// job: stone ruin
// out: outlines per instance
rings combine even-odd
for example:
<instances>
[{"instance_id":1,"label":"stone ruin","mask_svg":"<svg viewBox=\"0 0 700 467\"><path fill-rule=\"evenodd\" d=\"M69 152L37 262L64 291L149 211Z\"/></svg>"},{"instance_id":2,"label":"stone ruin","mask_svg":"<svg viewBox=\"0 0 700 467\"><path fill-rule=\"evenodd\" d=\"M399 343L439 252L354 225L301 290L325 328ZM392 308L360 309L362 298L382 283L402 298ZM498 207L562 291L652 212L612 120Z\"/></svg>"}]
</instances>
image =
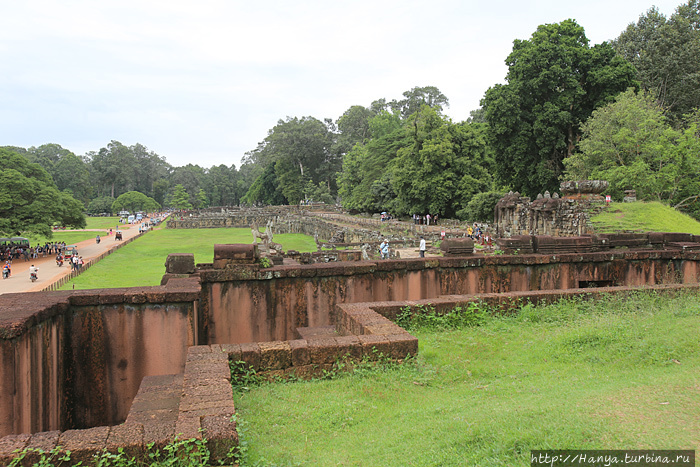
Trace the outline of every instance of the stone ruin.
<instances>
[{"instance_id":1,"label":"stone ruin","mask_svg":"<svg viewBox=\"0 0 700 467\"><path fill-rule=\"evenodd\" d=\"M230 362L242 362L267 378L310 377L331 369L337 358L347 355L354 359L376 356L377 352L398 361L418 351L418 340L393 322L401 309L430 305L442 311L480 301L507 310L525 301L545 302L571 296L595 297L602 293L627 293L639 286L661 292L682 289L698 290L700 279L700 237L687 234L651 233L558 238L532 235L496 240L506 254L489 256L469 254L469 241L445 245L446 257L261 267L257 245L214 245L214 263L195 264L192 254L170 255L166 261L166 273L160 286L14 294L3 295L0 312L0 466L10 464L16 449L39 448L48 451L58 446L72 451L72 460L88 462L95 453L122 448L130 456L144 457L148 443L161 448L175 438L206 438L214 463L226 460L226 454L237 445ZM21 465L38 461L34 452Z\"/></svg>"},{"instance_id":2,"label":"stone ruin","mask_svg":"<svg viewBox=\"0 0 700 467\"><path fill-rule=\"evenodd\" d=\"M585 180L583 181L569 181L560 183L561 198L556 192L552 195L548 192L538 195L536 200L531 201L529 197L522 196L517 192L510 192L497 203L494 214L494 225L497 237L509 237L519 235L547 235L559 237L581 236L592 232L590 218L606 207L604 197L599 194L608 189L608 181Z\"/></svg>"}]
</instances>

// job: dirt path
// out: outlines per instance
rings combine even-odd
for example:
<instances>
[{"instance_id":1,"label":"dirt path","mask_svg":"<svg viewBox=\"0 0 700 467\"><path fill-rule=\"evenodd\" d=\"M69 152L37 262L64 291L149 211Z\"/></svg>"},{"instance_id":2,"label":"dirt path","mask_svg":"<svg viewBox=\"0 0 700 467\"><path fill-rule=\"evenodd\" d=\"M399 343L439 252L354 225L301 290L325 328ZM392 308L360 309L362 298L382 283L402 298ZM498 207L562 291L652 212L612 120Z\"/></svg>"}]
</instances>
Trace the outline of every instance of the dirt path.
<instances>
[{"instance_id":1,"label":"dirt path","mask_svg":"<svg viewBox=\"0 0 700 467\"><path fill-rule=\"evenodd\" d=\"M60 268L55 261L55 255L40 257L26 262L21 259L14 261L12 265L12 276L4 280L0 279L0 294L23 292L39 291L67 275L71 272L70 264L65 263ZM83 257L85 263L97 257L103 253L117 246L120 242L115 240L113 235L101 237L101 241L98 245L94 238L77 243L79 255ZM123 241L138 235L139 224L121 226ZM29 280L29 267L33 264L39 268L38 275L39 279L33 283ZM98 229L94 231L105 231L105 229Z\"/></svg>"}]
</instances>

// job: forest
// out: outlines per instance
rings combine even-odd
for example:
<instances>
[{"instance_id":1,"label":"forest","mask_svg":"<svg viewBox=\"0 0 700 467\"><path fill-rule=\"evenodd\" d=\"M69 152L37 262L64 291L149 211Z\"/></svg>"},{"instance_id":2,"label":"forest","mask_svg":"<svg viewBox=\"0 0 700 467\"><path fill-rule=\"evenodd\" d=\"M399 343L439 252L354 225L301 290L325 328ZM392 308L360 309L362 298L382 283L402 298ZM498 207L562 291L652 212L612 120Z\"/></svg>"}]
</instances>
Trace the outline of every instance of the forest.
<instances>
[{"instance_id":1,"label":"forest","mask_svg":"<svg viewBox=\"0 0 700 467\"><path fill-rule=\"evenodd\" d=\"M351 106L335 120L310 116L281 118L258 145L246 153L240 165L203 167L193 164L177 167L140 143L129 146L116 141L80 156L54 143L28 148L0 146L0 233L14 235L24 231L46 232L52 224L81 225L83 211L91 216L125 210L192 209L211 206L296 204L307 201L337 204L354 213L389 211L398 217L429 214L469 221L489 221L496 201L509 190L533 197L546 191L555 192L561 180L608 179L612 198L620 201L626 189L635 189L639 199L661 201L700 219L700 0L688 0L668 18L652 7L611 41L591 46L582 26L572 19L539 26L527 40L514 40L511 53L505 59L508 69L505 82L486 89L480 106L463 121L455 122L443 114L450 101L436 86L418 86L404 92L399 100L380 98Z\"/></svg>"}]
</instances>

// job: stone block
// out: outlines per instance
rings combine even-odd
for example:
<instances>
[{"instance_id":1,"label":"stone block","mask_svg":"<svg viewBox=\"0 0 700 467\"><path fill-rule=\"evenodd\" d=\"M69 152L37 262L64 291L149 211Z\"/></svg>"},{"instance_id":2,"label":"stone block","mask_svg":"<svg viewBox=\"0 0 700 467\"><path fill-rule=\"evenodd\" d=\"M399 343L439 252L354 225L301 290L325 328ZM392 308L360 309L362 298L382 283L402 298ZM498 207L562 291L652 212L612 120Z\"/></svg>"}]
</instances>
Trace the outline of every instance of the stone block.
<instances>
[{"instance_id":1,"label":"stone block","mask_svg":"<svg viewBox=\"0 0 700 467\"><path fill-rule=\"evenodd\" d=\"M223 415L212 415L208 416L204 416L201 421L201 425L207 442L207 448L209 449L212 463L215 464L222 460L226 464L231 464L230 456L238 445L238 436L235 422L231 416Z\"/></svg>"},{"instance_id":2,"label":"stone block","mask_svg":"<svg viewBox=\"0 0 700 467\"><path fill-rule=\"evenodd\" d=\"M381 356L386 357L390 357L392 352L392 346L390 341L387 336L379 335L359 335L358 338L362 346L363 352L363 357L369 360L377 360Z\"/></svg>"},{"instance_id":3,"label":"stone block","mask_svg":"<svg viewBox=\"0 0 700 467\"><path fill-rule=\"evenodd\" d=\"M121 447L124 451L125 455L129 458L135 457L138 459L144 458L146 449L144 442L144 426L140 423L125 423L111 427L106 443L106 449L111 452L116 452Z\"/></svg>"},{"instance_id":4,"label":"stone block","mask_svg":"<svg viewBox=\"0 0 700 467\"><path fill-rule=\"evenodd\" d=\"M258 246L257 244L214 244L214 261L221 260L227 260L233 263L255 263L259 257Z\"/></svg>"},{"instance_id":5,"label":"stone block","mask_svg":"<svg viewBox=\"0 0 700 467\"><path fill-rule=\"evenodd\" d=\"M403 359L410 355L411 356L417 355L418 349L418 339L407 332L403 332L401 333L394 334L387 336L391 345L391 358L398 359Z\"/></svg>"},{"instance_id":6,"label":"stone block","mask_svg":"<svg viewBox=\"0 0 700 467\"><path fill-rule=\"evenodd\" d=\"M292 366L297 367L311 364L308 341L301 339L287 341L290 347L291 354Z\"/></svg>"},{"instance_id":7,"label":"stone block","mask_svg":"<svg viewBox=\"0 0 700 467\"><path fill-rule=\"evenodd\" d=\"M30 439L26 446L26 450L32 450L32 452L28 453L24 460L25 465L31 465L40 462L41 457L40 452L44 452L47 453L57 447L61 432L57 430L56 431L42 432L32 434Z\"/></svg>"},{"instance_id":8,"label":"stone block","mask_svg":"<svg viewBox=\"0 0 700 467\"><path fill-rule=\"evenodd\" d=\"M256 371L260 369L260 362L261 354L259 345L256 343L245 343L241 345L241 361L244 361L246 363Z\"/></svg>"},{"instance_id":9,"label":"stone block","mask_svg":"<svg viewBox=\"0 0 700 467\"><path fill-rule=\"evenodd\" d=\"M170 253L165 261L165 270L166 274L194 274L194 255L190 253Z\"/></svg>"},{"instance_id":10,"label":"stone block","mask_svg":"<svg viewBox=\"0 0 700 467\"><path fill-rule=\"evenodd\" d=\"M18 435L10 435L0 438L0 465L7 465L16 457L17 453L25 448L31 436L30 434L22 434Z\"/></svg>"},{"instance_id":11,"label":"stone block","mask_svg":"<svg viewBox=\"0 0 700 467\"><path fill-rule=\"evenodd\" d=\"M362 346L357 336L352 335L350 336L340 336L335 339L338 345L339 356L344 357L346 356L350 359L354 361L358 361L362 359L363 354L362 350Z\"/></svg>"},{"instance_id":12,"label":"stone block","mask_svg":"<svg viewBox=\"0 0 700 467\"><path fill-rule=\"evenodd\" d=\"M283 369L291 366L291 349L287 341L275 341L273 342L261 342L258 344L260 348L260 366L261 370L274 370Z\"/></svg>"},{"instance_id":13,"label":"stone block","mask_svg":"<svg viewBox=\"0 0 700 467\"><path fill-rule=\"evenodd\" d=\"M472 255L474 252L474 243L473 239L467 238L455 238L451 239L444 239L441 243L440 248L444 255L449 256L459 256Z\"/></svg>"},{"instance_id":14,"label":"stone block","mask_svg":"<svg viewBox=\"0 0 700 467\"><path fill-rule=\"evenodd\" d=\"M339 356L339 349L336 338L319 338L307 341L309 345L309 351L312 364L333 364Z\"/></svg>"},{"instance_id":15,"label":"stone block","mask_svg":"<svg viewBox=\"0 0 700 467\"><path fill-rule=\"evenodd\" d=\"M231 362L235 362L241 359L241 344L222 344L222 351L227 353Z\"/></svg>"},{"instance_id":16,"label":"stone block","mask_svg":"<svg viewBox=\"0 0 700 467\"><path fill-rule=\"evenodd\" d=\"M110 427L104 426L87 429L73 430L68 430L62 433L59 439L59 444L63 450L71 452L71 463L75 464L81 462L85 465L90 464L93 459L94 455L99 453L105 449Z\"/></svg>"}]
</instances>

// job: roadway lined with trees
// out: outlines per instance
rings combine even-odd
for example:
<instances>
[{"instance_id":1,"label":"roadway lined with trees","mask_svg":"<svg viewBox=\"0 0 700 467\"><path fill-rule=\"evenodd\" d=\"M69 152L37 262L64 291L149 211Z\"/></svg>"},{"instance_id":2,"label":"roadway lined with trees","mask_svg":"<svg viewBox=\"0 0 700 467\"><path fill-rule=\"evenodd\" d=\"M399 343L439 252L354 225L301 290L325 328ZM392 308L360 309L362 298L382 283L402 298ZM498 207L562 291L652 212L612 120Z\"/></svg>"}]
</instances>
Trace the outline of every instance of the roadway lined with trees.
<instances>
[{"instance_id":1,"label":"roadway lined with trees","mask_svg":"<svg viewBox=\"0 0 700 467\"><path fill-rule=\"evenodd\" d=\"M636 189L640 200L660 200L700 217L700 16L700 0L687 0L669 19L652 7L610 43L590 45L583 27L572 20L539 26L528 40L516 39L508 57L506 82L487 89L481 104L465 121L455 122L443 114L450 101L436 86L413 87L396 100L376 99L367 106L353 105L335 120L309 116L281 118L257 147L245 154L241 167L221 165L205 168L195 164L175 167L140 143L129 146L117 141L79 157L56 143L27 148L4 146L0 152L0 234L16 235L27 230L45 234L53 224L81 227L83 208L90 214L110 213L120 209L152 211L159 206L184 209L243 204L296 204L302 201L340 202L349 212L390 212L396 216L433 215L471 221L489 220L497 199L511 189L532 197L546 190L555 191L561 179L600 178L610 180L613 199L619 200L625 189Z\"/></svg>"}]
</instances>

